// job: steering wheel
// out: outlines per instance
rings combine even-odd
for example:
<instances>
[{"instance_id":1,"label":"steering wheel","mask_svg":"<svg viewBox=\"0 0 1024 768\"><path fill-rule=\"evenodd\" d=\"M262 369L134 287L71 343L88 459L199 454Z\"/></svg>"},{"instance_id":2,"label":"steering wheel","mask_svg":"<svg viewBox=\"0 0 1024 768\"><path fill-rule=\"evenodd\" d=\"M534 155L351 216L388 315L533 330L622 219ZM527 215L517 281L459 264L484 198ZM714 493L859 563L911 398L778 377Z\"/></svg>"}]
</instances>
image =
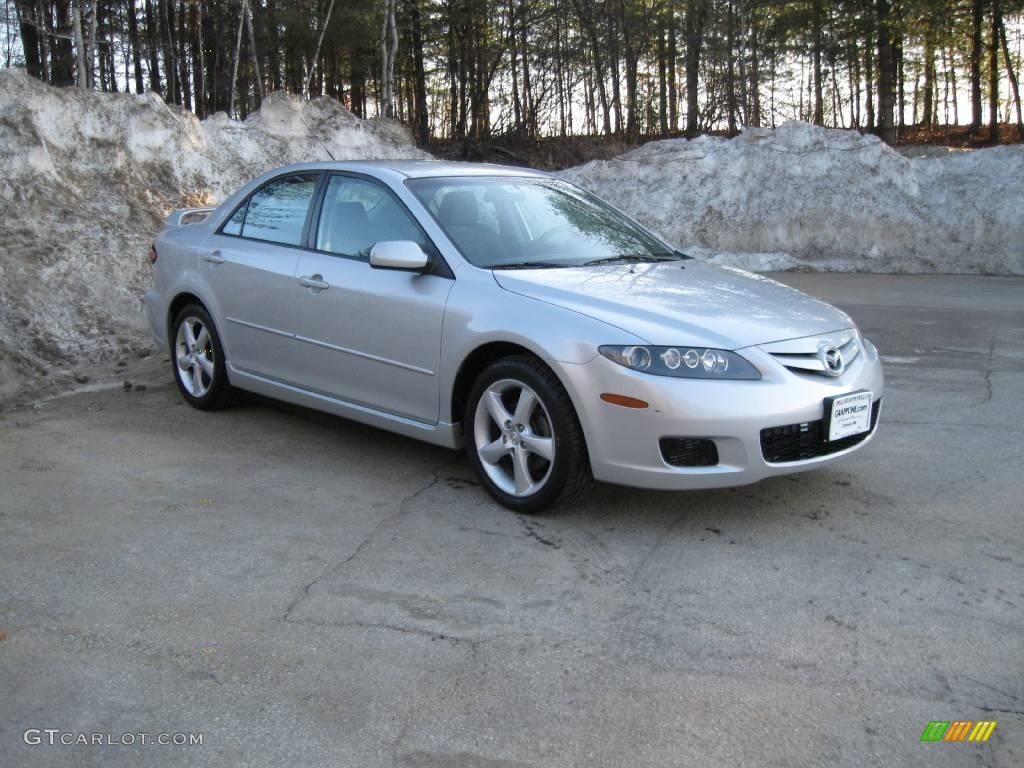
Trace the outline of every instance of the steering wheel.
<instances>
[{"instance_id":1,"label":"steering wheel","mask_svg":"<svg viewBox=\"0 0 1024 768\"><path fill-rule=\"evenodd\" d=\"M575 229L571 224L561 224L560 225L556 225L546 231L532 242L535 245L541 245L546 243L558 234L571 231Z\"/></svg>"}]
</instances>

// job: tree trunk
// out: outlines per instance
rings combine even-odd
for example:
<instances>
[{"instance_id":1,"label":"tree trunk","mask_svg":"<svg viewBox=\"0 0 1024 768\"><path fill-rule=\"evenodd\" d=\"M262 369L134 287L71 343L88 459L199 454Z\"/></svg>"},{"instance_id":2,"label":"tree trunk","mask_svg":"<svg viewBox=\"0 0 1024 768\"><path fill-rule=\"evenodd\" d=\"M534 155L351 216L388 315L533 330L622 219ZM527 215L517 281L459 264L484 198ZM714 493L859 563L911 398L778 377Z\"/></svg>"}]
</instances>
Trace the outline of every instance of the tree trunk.
<instances>
[{"instance_id":1,"label":"tree trunk","mask_svg":"<svg viewBox=\"0 0 1024 768\"><path fill-rule=\"evenodd\" d=\"M144 90L144 84L141 59L141 52L137 13L135 0L128 0L126 9L128 18L129 40L133 64L136 93L141 94Z\"/></svg>"},{"instance_id":2,"label":"tree trunk","mask_svg":"<svg viewBox=\"0 0 1024 768\"><path fill-rule=\"evenodd\" d=\"M751 64L750 73L750 87L751 113L750 122L752 126L758 127L762 126L762 120L760 94L760 69L759 46L755 18L752 13L750 35Z\"/></svg>"},{"instance_id":3,"label":"tree trunk","mask_svg":"<svg viewBox=\"0 0 1024 768\"><path fill-rule=\"evenodd\" d=\"M574 0L575 7L581 24L585 29L590 45L591 58L593 62L592 76L594 84L596 84L602 113L602 131L606 136L611 134L610 110L605 79L606 71L602 54L602 48L598 34L597 25L591 13L592 6L584 6L582 0Z\"/></svg>"},{"instance_id":4,"label":"tree trunk","mask_svg":"<svg viewBox=\"0 0 1024 768\"><path fill-rule=\"evenodd\" d=\"M824 125L824 117L822 76L822 9L820 0L815 0L812 13L813 29L812 53L814 90L813 97L813 122L817 125Z\"/></svg>"},{"instance_id":5,"label":"tree trunk","mask_svg":"<svg viewBox=\"0 0 1024 768\"><path fill-rule=\"evenodd\" d=\"M269 51L268 62L269 72L267 76L269 80L269 88L272 92L282 89L281 64L280 47L278 25L274 0L266 0L266 25ZM339 88L339 100L342 95Z\"/></svg>"},{"instance_id":6,"label":"tree trunk","mask_svg":"<svg viewBox=\"0 0 1024 768\"><path fill-rule=\"evenodd\" d=\"M249 35L250 49L256 92L256 106L259 107L264 96L264 90L257 51L256 38L254 30L254 26L252 6L246 1L246 12L245 17L248 35Z\"/></svg>"},{"instance_id":7,"label":"tree trunk","mask_svg":"<svg viewBox=\"0 0 1024 768\"><path fill-rule=\"evenodd\" d=\"M1024 118L1022 118L1022 105L1019 87L1019 80L1017 74L1014 69L1007 40L1005 28L1001 18L999 24L999 34L1004 58L1006 65L1008 78L1010 83L1016 110L1018 133L1020 140L1024 143Z\"/></svg>"},{"instance_id":8,"label":"tree trunk","mask_svg":"<svg viewBox=\"0 0 1024 768\"><path fill-rule=\"evenodd\" d=\"M1001 17L1000 0L992 0L989 57L989 141L994 144L999 142L999 83L1000 79L998 59L999 53L999 31L1001 24Z\"/></svg>"},{"instance_id":9,"label":"tree trunk","mask_svg":"<svg viewBox=\"0 0 1024 768\"><path fill-rule=\"evenodd\" d=\"M870 34L865 43L864 67L865 65L865 82L866 90L865 99L866 121L864 127L868 132L874 132L875 128L874 83L874 71L871 40Z\"/></svg>"},{"instance_id":10,"label":"tree trunk","mask_svg":"<svg viewBox=\"0 0 1024 768\"><path fill-rule=\"evenodd\" d=\"M427 142L430 137L430 125L427 104L423 42L422 33L422 20L419 5L419 0L409 0L409 7L411 20L414 74L414 101L415 115L414 122L417 139L421 142Z\"/></svg>"},{"instance_id":11,"label":"tree trunk","mask_svg":"<svg viewBox=\"0 0 1024 768\"><path fill-rule=\"evenodd\" d=\"M972 7L972 45L970 55L970 70L972 117L970 128L971 134L977 134L981 128L982 118L981 60L982 56L982 28L984 12L984 0L973 0Z\"/></svg>"},{"instance_id":12,"label":"tree trunk","mask_svg":"<svg viewBox=\"0 0 1024 768\"><path fill-rule=\"evenodd\" d=\"M537 116L532 85L527 28L524 22L521 28L520 45L522 64L522 75L524 118L528 136L535 137L537 129ZM521 22L526 19L526 7L524 2L520 9Z\"/></svg>"},{"instance_id":13,"label":"tree trunk","mask_svg":"<svg viewBox=\"0 0 1024 768\"><path fill-rule=\"evenodd\" d=\"M904 58L903 47L903 31L902 8L899 0L893 0L889 6L895 11L893 21L890 25L890 38L892 42L891 50L894 63L894 70L896 74L897 96L895 103L896 117L896 124L901 132L905 127L905 104L906 98Z\"/></svg>"},{"instance_id":14,"label":"tree trunk","mask_svg":"<svg viewBox=\"0 0 1024 768\"><path fill-rule=\"evenodd\" d=\"M895 97L894 88L895 70L889 22L890 18L890 9L889 0L876 0L876 10L878 26L878 97L879 103L878 132L883 141L892 145L896 137L894 119L894 103Z\"/></svg>"},{"instance_id":15,"label":"tree trunk","mask_svg":"<svg viewBox=\"0 0 1024 768\"><path fill-rule=\"evenodd\" d=\"M619 36L620 31L614 21L608 17L610 68L612 83L612 106L615 118L614 132L619 135L623 132L621 89L620 66Z\"/></svg>"},{"instance_id":16,"label":"tree trunk","mask_svg":"<svg viewBox=\"0 0 1024 768\"><path fill-rule=\"evenodd\" d=\"M665 137L668 133L668 110L666 44L666 31L663 24L659 23L657 38L658 86L659 114L659 126L661 135Z\"/></svg>"},{"instance_id":17,"label":"tree trunk","mask_svg":"<svg viewBox=\"0 0 1024 768\"><path fill-rule=\"evenodd\" d=\"M175 104L181 104L181 94L179 76L177 69L176 53L174 41L175 33L172 10L174 0L162 0L161 7L163 12L162 25L164 33L161 38L161 43L164 53L165 74L167 82L167 92L164 99Z\"/></svg>"},{"instance_id":18,"label":"tree trunk","mask_svg":"<svg viewBox=\"0 0 1024 768\"><path fill-rule=\"evenodd\" d=\"M52 41L50 63L51 67L50 82L56 86L65 86L74 85L76 68L75 54L70 37L65 34L61 37L55 37ZM69 30L72 26L71 0L54 0L55 21L54 29Z\"/></svg>"},{"instance_id":19,"label":"tree trunk","mask_svg":"<svg viewBox=\"0 0 1024 768\"><path fill-rule=\"evenodd\" d=\"M737 123L736 119L737 105L735 86L736 75L735 70L735 34L736 18L734 3L730 0L728 4L726 37L727 41L727 54L728 64L726 76L727 121L729 134L734 135L737 131Z\"/></svg>"},{"instance_id":20,"label":"tree trunk","mask_svg":"<svg viewBox=\"0 0 1024 768\"><path fill-rule=\"evenodd\" d=\"M924 49L924 74L923 113L921 124L930 128L935 123L935 103L933 98L935 89L935 54L931 27L925 30Z\"/></svg>"},{"instance_id":21,"label":"tree trunk","mask_svg":"<svg viewBox=\"0 0 1024 768\"><path fill-rule=\"evenodd\" d=\"M89 74L89 88L94 87L96 79L95 72L96 67L95 62L97 50L97 25L98 21L97 0L91 0L90 5L90 17L88 29L88 34L86 42L86 56L87 70ZM103 53L99 52L99 58L102 64ZM101 90L103 89L101 80Z\"/></svg>"},{"instance_id":22,"label":"tree trunk","mask_svg":"<svg viewBox=\"0 0 1024 768\"><path fill-rule=\"evenodd\" d=\"M325 32L330 20L333 10L335 4L335 0L331 0L328 9L327 13L323 21L315 50L306 72L303 84L303 95L308 98L310 93L310 86L312 75L316 69ZM239 31L239 39L241 34Z\"/></svg>"},{"instance_id":23,"label":"tree trunk","mask_svg":"<svg viewBox=\"0 0 1024 768\"><path fill-rule=\"evenodd\" d=\"M72 15L72 32L74 40L75 54L77 69L78 87L84 89L89 88L89 78L86 60L86 54L82 30L80 1L73 0Z\"/></svg>"},{"instance_id":24,"label":"tree trunk","mask_svg":"<svg viewBox=\"0 0 1024 768\"><path fill-rule=\"evenodd\" d=\"M677 48L676 33L676 21L673 9L669 16L668 43L668 81L669 103L669 120L671 131L678 131L678 99L676 69ZM674 9L674 2L672 8Z\"/></svg>"},{"instance_id":25,"label":"tree trunk","mask_svg":"<svg viewBox=\"0 0 1024 768\"><path fill-rule=\"evenodd\" d=\"M175 42L178 67L178 80L182 98L181 102L187 109L192 110L191 79L189 69L189 58L187 48L187 27L184 0L179 0L175 16L176 28Z\"/></svg>"},{"instance_id":26,"label":"tree trunk","mask_svg":"<svg viewBox=\"0 0 1024 768\"><path fill-rule=\"evenodd\" d=\"M202 0L190 4L190 16L193 78L195 110L198 117L203 120L207 115L207 82L202 30L204 13Z\"/></svg>"},{"instance_id":27,"label":"tree trunk","mask_svg":"<svg viewBox=\"0 0 1024 768\"><path fill-rule=\"evenodd\" d=\"M19 28L26 65L26 71L30 76L45 81L44 61L41 55L40 36L36 26L32 19L32 10L27 0L16 0L16 11L18 15Z\"/></svg>"},{"instance_id":28,"label":"tree trunk","mask_svg":"<svg viewBox=\"0 0 1024 768\"><path fill-rule=\"evenodd\" d=\"M145 0L145 17L149 68L150 90L161 95L162 89L160 75L159 56L158 51L159 27L153 5L153 0Z\"/></svg>"},{"instance_id":29,"label":"tree trunk","mask_svg":"<svg viewBox=\"0 0 1024 768\"><path fill-rule=\"evenodd\" d=\"M395 19L395 8L397 0L386 0L381 39L382 69L382 115L386 118L394 118L394 64L398 48L398 40L397 27Z\"/></svg>"},{"instance_id":30,"label":"tree trunk","mask_svg":"<svg viewBox=\"0 0 1024 768\"><path fill-rule=\"evenodd\" d=\"M235 98L238 74L238 67L241 50L241 44L247 0L242 0L242 6L239 16L235 50L232 62L232 71L229 104L229 114L239 115L235 108Z\"/></svg>"},{"instance_id":31,"label":"tree trunk","mask_svg":"<svg viewBox=\"0 0 1024 768\"><path fill-rule=\"evenodd\" d=\"M699 101L698 97L700 57L704 23L705 4L706 0L689 0L688 5L686 23L686 57L685 62L687 85L687 115L686 134L691 138L696 136L699 132Z\"/></svg>"}]
</instances>

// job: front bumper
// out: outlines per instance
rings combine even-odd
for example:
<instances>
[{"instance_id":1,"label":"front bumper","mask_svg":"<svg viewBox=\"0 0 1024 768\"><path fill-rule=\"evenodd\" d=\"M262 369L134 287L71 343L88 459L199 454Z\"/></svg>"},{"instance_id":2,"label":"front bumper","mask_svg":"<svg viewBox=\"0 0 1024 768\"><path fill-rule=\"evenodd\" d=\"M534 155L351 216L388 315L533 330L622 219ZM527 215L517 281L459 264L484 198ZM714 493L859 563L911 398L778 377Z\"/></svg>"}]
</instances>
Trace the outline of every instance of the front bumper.
<instances>
[{"instance_id":1,"label":"front bumper","mask_svg":"<svg viewBox=\"0 0 1024 768\"><path fill-rule=\"evenodd\" d=\"M807 470L836 461L869 443L878 428L855 446L838 452L800 461L769 463L762 457L761 429L819 421L824 417L824 398L864 389L872 392L874 403L882 397L884 382L877 350L866 344L864 351L837 379L814 374L797 374L783 367L774 357L754 346L739 352L764 373L760 381L717 381L663 377L633 371L600 356L585 364L550 363L572 397L585 434L594 478L602 481L645 488L676 490L740 486L768 477ZM719 460L715 466L672 467L663 457L658 441L663 437L709 438L716 444ZM643 409L621 407L599 399L602 393L621 394L648 402L650 407Z\"/></svg>"}]
</instances>

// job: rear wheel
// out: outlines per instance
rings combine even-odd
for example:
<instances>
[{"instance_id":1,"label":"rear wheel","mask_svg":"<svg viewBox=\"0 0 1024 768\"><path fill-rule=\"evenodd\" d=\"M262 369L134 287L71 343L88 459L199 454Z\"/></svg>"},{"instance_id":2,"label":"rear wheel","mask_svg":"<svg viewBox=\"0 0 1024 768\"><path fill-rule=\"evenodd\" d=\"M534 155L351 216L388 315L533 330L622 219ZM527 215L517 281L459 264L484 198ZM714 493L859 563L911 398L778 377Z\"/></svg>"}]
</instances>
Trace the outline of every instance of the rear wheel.
<instances>
[{"instance_id":1,"label":"rear wheel","mask_svg":"<svg viewBox=\"0 0 1024 768\"><path fill-rule=\"evenodd\" d=\"M172 337L171 362L179 390L187 403L200 410L214 410L227 406L233 390L227 379L226 368L221 341L211 318L205 308L197 304L191 304L184 307L178 314L172 326Z\"/></svg>"},{"instance_id":2,"label":"rear wheel","mask_svg":"<svg viewBox=\"0 0 1024 768\"><path fill-rule=\"evenodd\" d=\"M581 494L589 485L591 478L583 435L570 398L553 372L537 359L526 355L500 359L487 367L476 381L469 397L463 423L470 460L484 485L494 498L507 507L520 512L537 512L559 503L565 503Z\"/></svg>"}]
</instances>

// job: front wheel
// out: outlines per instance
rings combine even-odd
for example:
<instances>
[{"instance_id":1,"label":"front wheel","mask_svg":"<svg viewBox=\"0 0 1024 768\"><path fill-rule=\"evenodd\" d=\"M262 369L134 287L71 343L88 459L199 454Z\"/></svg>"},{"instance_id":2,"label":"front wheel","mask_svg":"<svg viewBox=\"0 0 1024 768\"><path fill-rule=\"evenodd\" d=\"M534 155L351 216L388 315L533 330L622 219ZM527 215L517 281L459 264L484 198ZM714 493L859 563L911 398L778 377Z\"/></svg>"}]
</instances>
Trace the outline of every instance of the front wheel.
<instances>
[{"instance_id":1,"label":"front wheel","mask_svg":"<svg viewBox=\"0 0 1024 768\"><path fill-rule=\"evenodd\" d=\"M589 485L591 478L584 437L571 401L554 373L537 359L525 355L496 360L482 372L471 391L463 423L470 460L483 484L493 497L508 508L523 512L538 512L558 503L565 503L580 495Z\"/></svg>"}]
</instances>

